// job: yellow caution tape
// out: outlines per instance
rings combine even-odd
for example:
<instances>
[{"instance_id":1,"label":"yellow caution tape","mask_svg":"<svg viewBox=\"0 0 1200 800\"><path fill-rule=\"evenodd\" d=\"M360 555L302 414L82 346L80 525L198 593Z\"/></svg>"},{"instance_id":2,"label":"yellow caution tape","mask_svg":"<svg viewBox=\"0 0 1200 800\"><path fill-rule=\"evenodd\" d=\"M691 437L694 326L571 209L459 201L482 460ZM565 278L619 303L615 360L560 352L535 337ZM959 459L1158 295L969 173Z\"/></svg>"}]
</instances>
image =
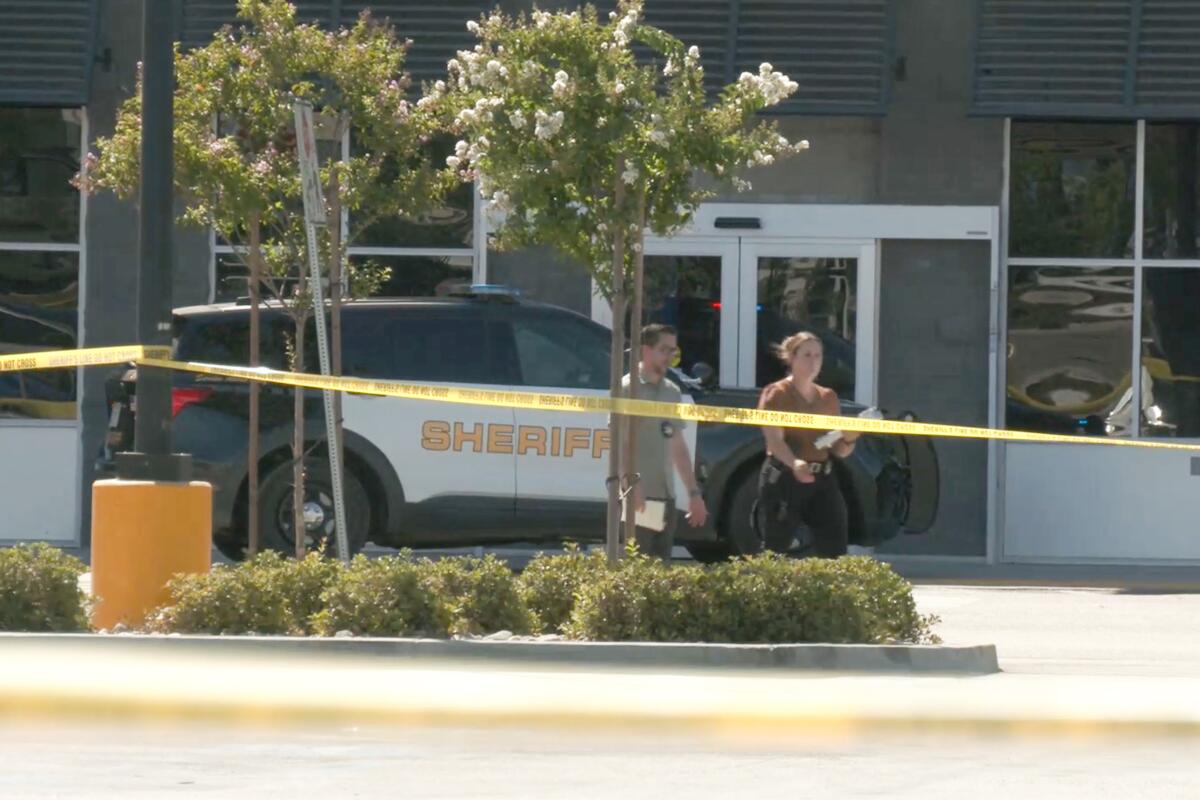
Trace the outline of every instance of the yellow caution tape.
<instances>
[{"instance_id":1,"label":"yellow caution tape","mask_svg":"<svg viewBox=\"0 0 1200 800\"><path fill-rule=\"evenodd\" d=\"M615 413L631 416L678 419L698 422L887 434L1007 441L1120 446L1198 452L1200 444L1063 435L933 423L774 411L757 409L564 394L482 389L442 385L409 384L393 381L285 372L279 370L218 365L169 360L169 348L134 345L0 356L0 371L59 368L135 362L147 366L301 388L349 392L377 396L470 405L585 413Z\"/></svg>"},{"instance_id":2,"label":"yellow caution tape","mask_svg":"<svg viewBox=\"0 0 1200 800\"><path fill-rule=\"evenodd\" d=\"M153 357L164 358L169 357L169 348L134 345L30 353L0 356L0 372L117 364L132 361L137 361Z\"/></svg>"},{"instance_id":3,"label":"yellow caution tape","mask_svg":"<svg viewBox=\"0 0 1200 800\"><path fill-rule=\"evenodd\" d=\"M446 385L421 385L379 380L285 372L264 368L245 368L147 358L140 361L148 366L310 389L340 391L378 396L471 405L537 410L594 413L615 413L632 416L679 419L700 422L886 434L897 434L1023 442L1043 442L1121 446L1200 452L1200 445L1097 437L1084 437L966 426L790 412L592 396L465 388Z\"/></svg>"}]
</instances>

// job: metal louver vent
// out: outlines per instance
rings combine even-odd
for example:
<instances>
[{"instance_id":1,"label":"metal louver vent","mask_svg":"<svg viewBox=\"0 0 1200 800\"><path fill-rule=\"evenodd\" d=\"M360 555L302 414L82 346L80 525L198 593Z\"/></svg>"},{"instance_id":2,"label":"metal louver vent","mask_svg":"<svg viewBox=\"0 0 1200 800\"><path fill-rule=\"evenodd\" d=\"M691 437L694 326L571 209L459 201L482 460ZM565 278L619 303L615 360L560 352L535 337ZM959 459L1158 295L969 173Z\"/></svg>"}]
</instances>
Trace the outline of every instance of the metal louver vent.
<instances>
[{"instance_id":1,"label":"metal louver vent","mask_svg":"<svg viewBox=\"0 0 1200 800\"><path fill-rule=\"evenodd\" d=\"M1200 2L1189 0L980 0L975 52L973 113L1030 117L1171 118L1200 118Z\"/></svg>"},{"instance_id":2,"label":"metal louver vent","mask_svg":"<svg viewBox=\"0 0 1200 800\"><path fill-rule=\"evenodd\" d=\"M1124 98L1131 23L1131 0L984 0L976 45L975 110L982 112L1023 107L1057 108L1060 113L1072 113L1072 109L1120 107Z\"/></svg>"},{"instance_id":3,"label":"metal louver vent","mask_svg":"<svg viewBox=\"0 0 1200 800\"><path fill-rule=\"evenodd\" d=\"M215 33L224 25L237 25L236 0L184 0L181 27L178 33L182 44L185 48L202 47L211 41ZM302 23L315 23L325 27L332 27L334 23L334 0L291 0L297 9L297 20Z\"/></svg>"},{"instance_id":4,"label":"metal louver vent","mask_svg":"<svg viewBox=\"0 0 1200 800\"><path fill-rule=\"evenodd\" d=\"M1137 74L1134 97L1135 105L1154 110L1147 116L1170 116L1178 111L1193 119L1200 114L1200 3L1195 0L1142 0L1137 57Z\"/></svg>"},{"instance_id":5,"label":"metal louver vent","mask_svg":"<svg viewBox=\"0 0 1200 800\"><path fill-rule=\"evenodd\" d=\"M779 109L784 113L829 113L862 114L882 113L886 102L887 83L886 75L890 62L890 1L885 0L741 0L737 34L736 73L757 71L761 62L768 62L799 83L799 90Z\"/></svg>"},{"instance_id":6,"label":"metal louver vent","mask_svg":"<svg viewBox=\"0 0 1200 800\"><path fill-rule=\"evenodd\" d=\"M91 62L94 54L95 0L3 0L0 4L0 105L82 106L86 103Z\"/></svg>"},{"instance_id":7,"label":"metal louver vent","mask_svg":"<svg viewBox=\"0 0 1200 800\"><path fill-rule=\"evenodd\" d=\"M646 21L701 49L707 87L713 94L743 71L755 71L766 60L801 84L798 93L772 113L841 114L883 114L886 107L895 0L646 0ZM494 7L495 0L386 0L382 2L323 1L299 2L300 19L328 25L350 25L364 8L377 17L390 19L400 36L414 40L407 62L416 84L444 76L446 63L456 51L475 44L464 24ZM184 0L182 40L185 46L203 45L217 28L234 20L235 0ZM617 6L615 0L594 2L602 19Z\"/></svg>"},{"instance_id":8,"label":"metal louver vent","mask_svg":"<svg viewBox=\"0 0 1200 800\"><path fill-rule=\"evenodd\" d=\"M343 3L341 25L351 25L364 9L369 9L374 18L390 20L400 39L411 39L413 44L407 55L406 64L416 88L423 82L445 78L446 64L458 50L475 47L476 39L465 27L467 20L477 20L492 4L483 0L440 0L436 2L414 2L410 0L390 0L390 2L358 3Z\"/></svg>"}]
</instances>

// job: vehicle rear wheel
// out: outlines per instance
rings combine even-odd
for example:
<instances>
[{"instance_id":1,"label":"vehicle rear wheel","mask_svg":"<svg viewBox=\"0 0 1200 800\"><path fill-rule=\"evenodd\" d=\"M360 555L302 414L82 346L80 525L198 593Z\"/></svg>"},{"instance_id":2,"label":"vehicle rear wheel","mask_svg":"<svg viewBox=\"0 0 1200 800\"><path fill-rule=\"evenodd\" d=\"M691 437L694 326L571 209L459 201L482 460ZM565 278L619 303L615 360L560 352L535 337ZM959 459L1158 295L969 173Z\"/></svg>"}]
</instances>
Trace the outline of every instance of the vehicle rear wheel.
<instances>
[{"instance_id":1,"label":"vehicle rear wheel","mask_svg":"<svg viewBox=\"0 0 1200 800\"><path fill-rule=\"evenodd\" d=\"M263 546L289 555L295 552L295 541L293 533L293 467L288 461L272 471L264 479L259 500L259 523ZM319 458L305 458L304 501L306 553L324 546L326 554L335 558L337 553L335 534L336 526L333 496L333 484L329 465ZM371 520L371 510L367 492L352 471L345 470L343 482L344 501L350 555L354 555L365 546Z\"/></svg>"},{"instance_id":2,"label":"vehicle rear wheel","mask_svg":"<svg viewBox=\"0 0 1200 800\"><path fill-rule=\"evenodd\" d=\"M730 498L728 511L723 522L723 536L731 554L735 556L750 556L763 552L763 541L753 526L752 517L758 494L758 470L754 469L747 472L736 486Z\"/></svg>"}]
</instances>

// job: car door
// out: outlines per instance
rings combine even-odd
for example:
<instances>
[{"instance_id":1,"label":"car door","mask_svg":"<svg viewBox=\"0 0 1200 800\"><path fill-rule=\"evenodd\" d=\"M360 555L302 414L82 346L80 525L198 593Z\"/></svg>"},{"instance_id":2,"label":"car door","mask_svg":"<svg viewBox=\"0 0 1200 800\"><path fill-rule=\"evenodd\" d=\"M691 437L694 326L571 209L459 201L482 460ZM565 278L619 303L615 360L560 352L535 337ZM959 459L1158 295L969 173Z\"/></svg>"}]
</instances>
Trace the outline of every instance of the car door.
<instances>
[{"instance_id":1,"label":"car door","mask_svg":"<svg viewBox=\"0 0 1200 800\"><path fill-rule=\"evenodd\" d=\"M516 409L516 467L517 471L516 504L518 523L536 529L554 529L574 535L603 535L609 443L608 414ZM524 308L510 317L511 347L522 390L579 395L609 396L610 332L602 326L565 310ZM686 434L694 455L695 425L689 425ZM682 490L677 477L677 494Z\"/></svg>"},{"instance_id":2,"label":"car door","mask_svg":"<svg viewBox=\"0 0 1200 800\"><path fill-rule=\"evenodd\" d=\"M406 503L404 529L449 537L466 532L481 534L511 532L515 486L515 456L511 443L515 422L512 409L348 394L343 403L345 426L370 440L387 457L400 480ZM454 384L488 389L496 383L485 318L467 308L390 306L373 309L352 309L345 322L343 335L344 373L356 377L374 377L428 385Z\"/></svg>"}]
</instances>

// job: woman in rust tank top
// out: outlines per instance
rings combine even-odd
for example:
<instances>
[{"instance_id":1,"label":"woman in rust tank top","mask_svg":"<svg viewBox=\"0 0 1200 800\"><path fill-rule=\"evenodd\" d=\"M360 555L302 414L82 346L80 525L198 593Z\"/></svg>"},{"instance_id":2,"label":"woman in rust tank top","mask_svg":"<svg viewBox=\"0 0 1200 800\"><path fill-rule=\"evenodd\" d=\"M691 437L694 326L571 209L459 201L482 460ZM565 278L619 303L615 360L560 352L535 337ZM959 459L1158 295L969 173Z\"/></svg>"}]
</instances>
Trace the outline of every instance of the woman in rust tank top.
<instances>
[{"instance_id":1,"label":"woman in rust tank top","mask_svg":"<svg viewBox=\"0 0 1200 800\"><path fill-rule=\"evenodd\" d=\"M808 527L812 538L812 554L833 559L847 552L847 510L833 467L832 455L842 459L852 453L858 433L846 432L830 446L820 439L829 431L792 428L763 427L768 455L760 473L759 498L754 508L754 524L767 548L780 552L790 551L796 529L802 524ZM788 376L763 388L758 407L767 410L834 415L840 414L839 399L834 391L815 382L822 368L823 346L816 334L801 332L788 337L775 350L790 372Z\"/></svg>"}]
</instances>

